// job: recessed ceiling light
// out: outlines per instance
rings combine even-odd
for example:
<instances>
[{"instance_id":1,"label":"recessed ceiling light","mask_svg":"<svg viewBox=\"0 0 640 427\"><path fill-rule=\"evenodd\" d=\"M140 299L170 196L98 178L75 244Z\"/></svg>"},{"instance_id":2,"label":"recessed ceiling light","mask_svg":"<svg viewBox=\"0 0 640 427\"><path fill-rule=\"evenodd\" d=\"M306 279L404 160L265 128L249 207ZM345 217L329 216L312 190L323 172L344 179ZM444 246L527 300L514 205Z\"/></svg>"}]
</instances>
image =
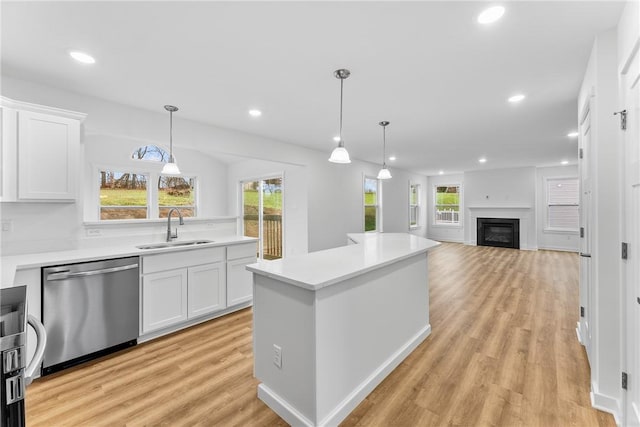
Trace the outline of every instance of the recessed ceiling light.
<instances>
[{"instance_id":1,"label":"recessed ceiling light","mask_svg":"<svg viewBox=\"0 0 640 427\"><path fill-rule=\"evenodd\" d=\"M335 142L339 142L340 140L340 136L334 136L333 139Z\"/></svg>"},{"instance_id":2,"label":"recessed ceiling light","mask_svg":"<svg viewBox=\"0 0 640 427\"><path fill-rule=\"evenodd\" d=\"M86 64L93 64L96 62L94 58L92 56L80 51L70 51L69 54L72 58L79 62Z\"/></svg>"},{"instance_id":3,"label":"recessed ceiling light","mask_svg":"<svg viewBox=\"0 0 640 427\"><path fill-rule=\"evenodd\" d=\"M262 114L263 113L259 110L255 109L251 109L250 111L249 109L249 115L253 117L260 117Z\"/></svg>"},{"instance_id":4,"label":"recessed ceiling light","mask_svg":"<svg viewBox=\"0 0 640 427\"><path fill-rule=\"evenodd\" d=\"M441 169L439 172L439 175L443 175L444 173L443 169L442 171Z\"/></svg>"},{"instance_id":5,"label":"recessed ceiling light","mask_svg":"<svg viewBox=\"0 0 640 427\"><path fill-rule=\"evenodd\" d=\"M501 6L494 6L484 10L478 15L477 19L478 23L483 24L490 24L495 22L501 18L504 14L505 8Z\"/></svg>"},{"instance_id":6,"label":"recessed ceiling light","mask_svg":"<svg viewBox=\"0 0 640 427\"><path fill-rule=\"evenodd\" d=\"M478 159L478 162L482 163L486 163L487 161L488 160L484 157L482 157Z\"/></svg>"},{"instance_id":7,"label":"recessed ceiling light","mask_svg":"<svg viewBox=\"0 0 640 427\"><path fill-rule=\"evenodd\" d=\"M389 159L390 161L394 161L396 160L396 156L390 156Z\"/></svg>"},{"instance_id":8,"label":"recessed ceiling light","mask_svg":"<svg viewBox=\"0 0 640 427\"><path fill-rule=\"evenodd\" d=\"M517 103L522 101L525 97L525 95L521 94L517 94L515 95L514 95L509 98L508 97L508 102L513 103Z\"/></svg>"},{"instance_id":9,"label":"recessed ceiling light","mask_svg":"<svg viewBox=\"0 0 640 427\"><path fill-rule=\"evenodd\" d=\"M570 163L569 162L568 160L562 160L561 163L562 165L566 165Z\"/></svg>"},{"instance_id":10,"label":"recessed ceiling light","mask_svg":"<svg viewBox=\"0 0 640 427\"><path fill-rule=\"evenodd\" d=\"M571 138L575 138L579 136L579 133L577 131L573 131L569 133L568 132L567 137Z\"/></svg>"}]
</instances>

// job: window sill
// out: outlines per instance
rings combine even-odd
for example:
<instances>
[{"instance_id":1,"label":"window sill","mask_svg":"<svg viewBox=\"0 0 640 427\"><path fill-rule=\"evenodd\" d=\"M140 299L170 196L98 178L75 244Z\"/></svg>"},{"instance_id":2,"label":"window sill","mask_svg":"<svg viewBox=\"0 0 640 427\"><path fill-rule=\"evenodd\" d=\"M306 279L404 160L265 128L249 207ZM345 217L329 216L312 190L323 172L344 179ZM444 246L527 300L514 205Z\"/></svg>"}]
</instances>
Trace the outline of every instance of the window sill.
<instances>
[{"instance_id":1,"label":"window sill","mask_svg":"<svg viewBox=\"0 0 640 427\"><path fill-rule=\"evenodd\" d=\"M463 227L464 226L460 223L461 224L432 224L431 227L436 228L451 228L462 229Z\"/></svg>"},{"instance_id":2,"label":"window sill","mask_svg":"<svg viewBox=\"0 0 640 427\"><path fill-rule=\"evenodd\" d=\"M107 228L111 227L134 226L152 226L160 224L167 224L167 218L159 218L157 219L135 219L113 220L89 221L84 221L83 224L85 227L98 228L102 227ZM239 217L231 216L220 217L198 218L184 218L184 223L196 223L225 222L231 220L235 220ZM178 216L171 216L174 221L178 220Z\"/></svg>"},{"instance_id":3,"label":"window sill","mask_svg":"<svg viewBox=\"0 0 640 427\"><path fill-rule=\"evenodd\" d=\"M543 233L554 234L576 235L579 235L579 230L577 229L573 229L553 228L546 227L543 229Z\"/></svg>"}]
</instances>

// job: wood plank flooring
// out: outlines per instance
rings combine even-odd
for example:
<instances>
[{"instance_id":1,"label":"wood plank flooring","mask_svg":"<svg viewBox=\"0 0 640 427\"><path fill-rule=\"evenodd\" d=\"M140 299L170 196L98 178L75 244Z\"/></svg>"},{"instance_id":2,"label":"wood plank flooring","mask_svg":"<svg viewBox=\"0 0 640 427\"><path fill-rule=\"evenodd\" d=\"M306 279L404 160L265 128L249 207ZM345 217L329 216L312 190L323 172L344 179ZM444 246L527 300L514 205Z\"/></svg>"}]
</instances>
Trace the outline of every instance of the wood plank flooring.
<instances>
[{"instance_id":1,"label":"wood plank flooring","mask_svg":"<svg viewBox=\"0 0 640 427\"><path fill-rule=\"evenodd\" d=\"M612 416L591 408L589 397L589 375L587 357L576 337L575 328L578 317L578 258L576 254L550 251L533 252L446 243L429 253L430 306L431 336L421 345L354 410L342 426L440 426L444 425L545 426L616 426ZM27 425L32 426L133 426L144 425L193 426L277 426L286 424L255 396L258 383L253 377L251 309L238 312L36 381L27 390Z\"/></svg>"}]
</instances>

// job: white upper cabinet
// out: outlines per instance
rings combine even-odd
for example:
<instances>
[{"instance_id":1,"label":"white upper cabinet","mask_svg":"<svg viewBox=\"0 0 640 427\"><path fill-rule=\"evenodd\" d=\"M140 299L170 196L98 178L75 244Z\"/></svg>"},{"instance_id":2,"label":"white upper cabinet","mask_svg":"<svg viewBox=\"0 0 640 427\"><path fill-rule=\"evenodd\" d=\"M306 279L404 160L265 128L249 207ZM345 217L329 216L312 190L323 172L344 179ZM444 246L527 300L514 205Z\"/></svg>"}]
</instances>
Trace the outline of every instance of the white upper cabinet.
<instances>
[{"instance_id":1,"label":"white upper cabinet","mask_svg":"<svg viewBox=\"0 0 640 427\"><path fill-rule=\"evenodd\" d=\"M2 139L1 148L3 173L2 171L1 201L75 201L79 178L80 126L85 114L13 101L2 97Z\"/></svg>"}]
</instances>

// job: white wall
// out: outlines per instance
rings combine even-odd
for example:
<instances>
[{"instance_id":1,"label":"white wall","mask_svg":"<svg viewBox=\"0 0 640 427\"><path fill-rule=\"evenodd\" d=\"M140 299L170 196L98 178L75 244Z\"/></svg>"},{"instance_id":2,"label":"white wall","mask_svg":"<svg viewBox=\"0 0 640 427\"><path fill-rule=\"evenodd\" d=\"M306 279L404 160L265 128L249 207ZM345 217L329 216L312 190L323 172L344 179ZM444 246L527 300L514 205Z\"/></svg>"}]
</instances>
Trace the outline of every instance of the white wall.
<instances>
[{"instance_id":1,"label":"white wall","mask_svg":"<svg viewBox=\"0 0 640 427\"><path fill-rule=\"evenodd\" d=\"M545 230L547 215L546 180L550 178L578 178L578 169L577 165L568 165L566 166L537 168L536 172L537 178L537 200L536 207L538 249L544 249L579 252L579 231L571 232Z\"/></svg>"},{"instance_id":2,"label":"white wall","mask_svg":"<svg viewBox=\"0 0 640 427\"><path fill-rule=\"evenodd\" d=\"M472 171L464 173L464 187L465 223L464 239L467 244L473 244L475 241L476 223L471 223L474 216L471 215L470 208L477 207L498 208L521 207L529 207L527 224L525 232L528 239L526 249L537 249L537 239L535 214L536 198L536 172L534 167ZM521 239L524 234L521 229Z\"/></svg>"},{"instance_id":3,"label":"white wall","mask_svg":"<svg viewBox=\"0 0 640 427\"><path fill-rule=\"evenodd\" d=\"M350 165L337 165L328 162L330 147L326 151L318 151L257 136L216 127L183 119L176 112L173 125L174 152L181 168L189 169L215 180L225 180L221 187L218 182L212 187L200 189L202 197L212 197L202 202L211 215L236 215L236 210L229 205L229 186L227 172L216 158L225 159L228 155L300 166L306 169L307 213L307 232L308 250L313 251L344 245L346 241L346 233L363 231L362 174L376 176L379 165L354 160ZM115 144L128 147L139 143L166 144L168 137L168 116L161 106L152 112L25 81L2 75L2 95L13 99L86 113L84 143L90 156L101 156L109 147L95 148L93 144ZM25 215L34 226L32 232L38 235L43 243L38 250L48 250L76 245L76 239L85 234L82 218L83 202L73 205L57 205L50 208L60 213L47 213L35 204L21 206L2 204L2 215ZM408 231L408 186L410 180L421 183L426 189L426 177L390 167L394 179L383 184L383 206L384 230L388 232ZM21 228L8 233L3 233L3 253L8 254L11 248L4 244L6 239L18 242L24 238ZM298 221L304 221L304 207L294 199L300 213L287 219L297 232L303 232ZM291 250L304 250L303 238L291 246ZM426 237L426 227L411 232ZM73 236L66 244L61 242L62 236ZM202 163L193 157L202 156ZM426 225L426 217L420 220ZM83 200L88 196L83 191ZM89 159L97 163L100 159Z\"/></svg>"},{"instance_id":4,"label":"white wall","mask_svg":"<svg viewBox=\"0 0 640 427\"><path fill-rule=\"evenodd\" d=\"M430 176L428 179L427 191L425 207L428 205L428 215L427 219L428 229L428 237L434 240L464 243L464 224L465 218L464 201L464 197L466 190L464 183L464 174L453 174L451 175L444 175ZM434 187L438 185L457 185L461 185L461 190L462 194L460 199L461 207L460 205L461 223L459 226L441 225L435 225L434 212Z\"/></svg>"}]
</instances>

